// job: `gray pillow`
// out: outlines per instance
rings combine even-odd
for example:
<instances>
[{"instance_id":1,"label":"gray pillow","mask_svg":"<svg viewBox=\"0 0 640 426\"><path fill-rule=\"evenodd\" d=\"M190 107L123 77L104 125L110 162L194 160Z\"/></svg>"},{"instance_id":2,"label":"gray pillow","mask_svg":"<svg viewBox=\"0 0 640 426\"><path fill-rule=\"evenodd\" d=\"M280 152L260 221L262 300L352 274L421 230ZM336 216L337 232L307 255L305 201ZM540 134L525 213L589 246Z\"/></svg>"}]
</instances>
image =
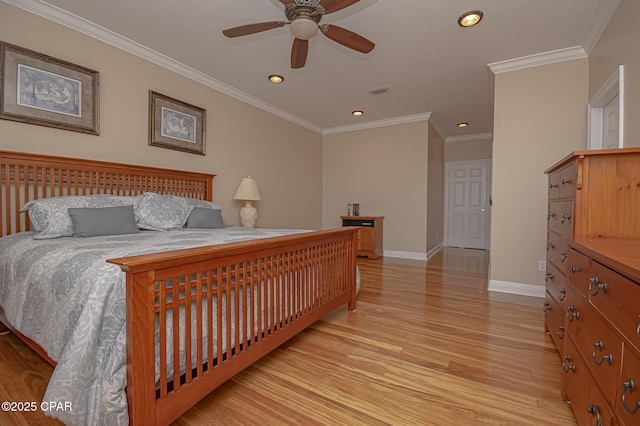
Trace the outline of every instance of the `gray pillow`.
<instances>
[{"instance_id":1,"label":"gray pillow","mask_svg":"<svg viewBox=\"0 0 640 426\"><path fill-rule=\"evenodd\" d=\"M19 212L28 212L29 218L33 229L36 233L33 239L46 239L70 236L73 236L73 225L70 217L68 213L68 208L86 208L90 207L95 208L123 206L134 204L140 200L142 196L91 195L89 196L66 196L46 198L31 201L25 204Z\"/></svg>"},{"instance_id":2,"label":"gray pillow","mask_svg":"<svg viewBox=\"0 0 640 426\"><path fill-rule=\"evenodd\" d=\"M94 208L69 208L68 212L71 218L73 225L73 237L85 237L129 234L141 232L137 226L135 218L133 205L126 206Z\"/></svg>"},{"instance_id":3,"label":"gray pillow","mask_svg":"<svg viewBox=\"0 0 640 426\"><path fill-rule=\"evenodd\" d=\"M225 226L221 213L221 210L208 208L196 207L192 209L192 210L187 219L185 227L188 228L206 228L211 229L224 228Z\"/></svg>"}]
</instances>

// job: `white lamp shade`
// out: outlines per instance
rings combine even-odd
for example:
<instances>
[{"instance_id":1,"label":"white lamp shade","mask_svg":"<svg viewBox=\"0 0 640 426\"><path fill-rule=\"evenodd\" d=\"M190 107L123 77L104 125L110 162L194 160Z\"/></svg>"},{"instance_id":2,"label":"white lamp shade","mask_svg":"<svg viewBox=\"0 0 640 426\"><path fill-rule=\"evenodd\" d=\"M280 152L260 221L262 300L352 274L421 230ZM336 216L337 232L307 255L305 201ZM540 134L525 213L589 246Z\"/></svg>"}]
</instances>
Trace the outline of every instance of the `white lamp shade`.
<instances>
[{"instance_id":1,"label":"white lamp shade","mask_svg":"<svg viewBox=\"0 0 640 426\"><path fill-rule=\"evenodd\" d=\"M257 184L255 180L250 175L249 177L243 178L233 198L239 200L245 200L256 201L261 200L261 195Z\"/></svg>"}]
</instances>

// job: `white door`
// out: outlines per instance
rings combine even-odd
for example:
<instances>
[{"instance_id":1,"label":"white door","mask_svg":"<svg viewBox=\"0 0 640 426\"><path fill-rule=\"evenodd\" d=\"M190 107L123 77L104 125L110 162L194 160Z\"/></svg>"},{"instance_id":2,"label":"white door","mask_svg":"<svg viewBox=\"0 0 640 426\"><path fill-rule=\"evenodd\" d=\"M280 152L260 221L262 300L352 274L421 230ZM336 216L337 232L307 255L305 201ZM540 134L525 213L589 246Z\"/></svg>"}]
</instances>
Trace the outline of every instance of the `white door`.
<instances>
[{"instance_id":1,"label":"white door","mask_svg":"<svg viewBox=\"0 0 640 426\"><path fill-rule=\"evenodd\" d=\"M448 163L447 190L446 244L450 246L481 249L488 249L489 199L489 160L454 162Z\"/></svg>"},{"instance_id":2,"label":"white door","mask_svg":"<svg viewBox=\"0 0 640 426\"><path fill-rule=\"evenodd\" d=\"M619 144L619 104L618 95L603 107L603 149L609 149L618 148Z\"/></svg>"}]
</instances>

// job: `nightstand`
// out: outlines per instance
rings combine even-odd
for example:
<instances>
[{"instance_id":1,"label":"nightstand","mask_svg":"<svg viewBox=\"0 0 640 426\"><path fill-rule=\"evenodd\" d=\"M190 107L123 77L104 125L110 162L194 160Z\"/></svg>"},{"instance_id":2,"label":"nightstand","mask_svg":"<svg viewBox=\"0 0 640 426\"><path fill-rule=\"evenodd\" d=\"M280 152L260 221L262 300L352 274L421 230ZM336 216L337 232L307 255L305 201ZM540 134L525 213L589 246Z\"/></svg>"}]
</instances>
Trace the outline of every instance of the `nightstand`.
<instances>
[{"instance_id":1,"label":"nightstand","mask_svg":"<svg viewBox=\"0 0 640 426\"><path fill-rule=\"evenodd\" d=\"M343 227L348 226L356 226L360 228L357 235L358 241L358 245L355 253L359 256L365 256L371 259L377 259L383 256L383 221L384 217L380 216L341 216Z\"/></svg>"}]
</instances>

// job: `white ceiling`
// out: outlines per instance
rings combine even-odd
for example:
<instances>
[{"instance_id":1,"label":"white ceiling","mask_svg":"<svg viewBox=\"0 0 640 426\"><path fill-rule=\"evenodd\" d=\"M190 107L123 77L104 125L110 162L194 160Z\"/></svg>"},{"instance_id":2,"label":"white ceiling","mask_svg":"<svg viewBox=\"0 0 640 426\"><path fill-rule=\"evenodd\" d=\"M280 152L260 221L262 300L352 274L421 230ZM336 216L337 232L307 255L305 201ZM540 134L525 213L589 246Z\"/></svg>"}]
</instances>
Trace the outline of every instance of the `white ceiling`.
<instances>
[{"instance_id":1,"label":"white ceiling","mask_svg":"<svg viewBox=\"0 0 640 426\"><path fill-rule=\"evenodd\" d=\"M309 54L305 68L290 69L290 54L293 38L287 26L234 39L224 37L221 30L250 23L286 20L279 0L60 0L3 0L89 34L163 65L320 133L325 133L429 117L441 136L452 140L488 136L492 133L492 71L522 67L588 54L610 18L620 0L363 0L340 11L323 16L321 24L330 23L358 33L377 44L372 52L366 55L343 47L320 33L309 42ZM473 8L483 10L484 18L478 27L462 28L457 25L457 17ZM282 74L286 81L278 86L268 82L267 76L274 73ZM390 93L372 95L367 90L388 85ZM357 119L350 114L355 109L362 109L366 115ZM462 121L471 123L464 129L458 129L455 124Z\"/></svg>"}]
</instances>

